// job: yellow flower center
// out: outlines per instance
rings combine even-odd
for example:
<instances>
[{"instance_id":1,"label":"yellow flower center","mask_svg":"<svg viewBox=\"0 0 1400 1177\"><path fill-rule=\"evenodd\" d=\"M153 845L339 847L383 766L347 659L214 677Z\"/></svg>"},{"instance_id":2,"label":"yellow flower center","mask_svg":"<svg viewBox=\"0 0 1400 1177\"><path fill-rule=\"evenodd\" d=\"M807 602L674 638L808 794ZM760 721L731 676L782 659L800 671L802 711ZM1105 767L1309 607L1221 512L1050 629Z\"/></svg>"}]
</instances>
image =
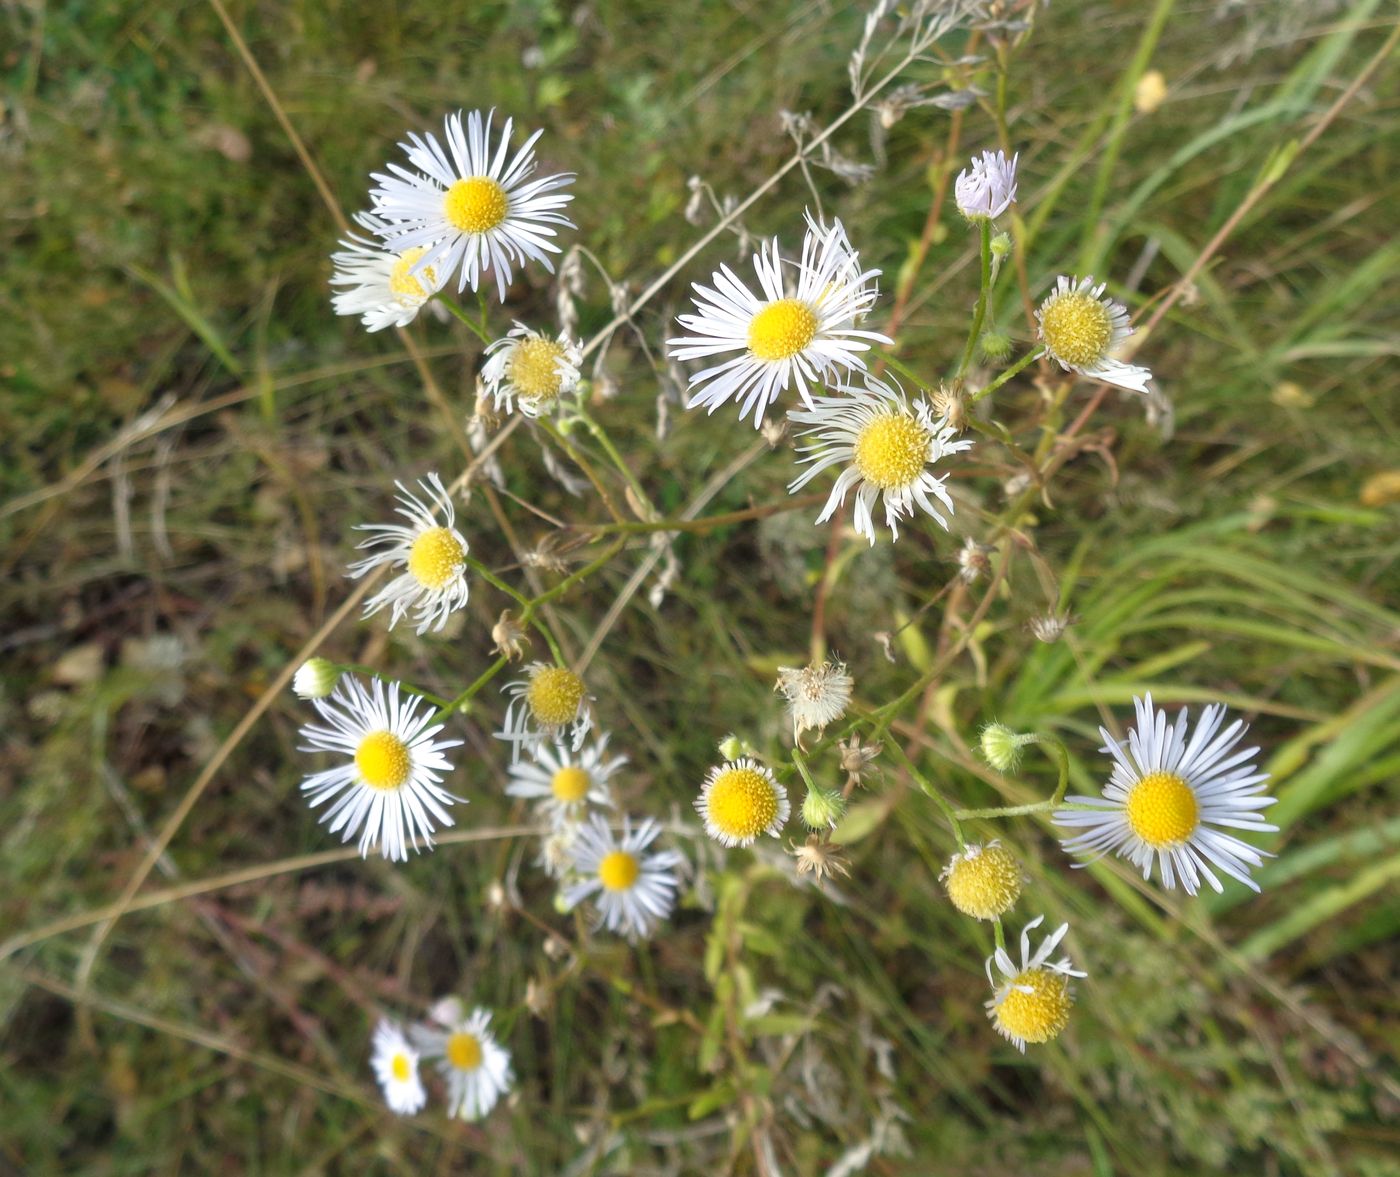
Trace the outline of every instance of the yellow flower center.
<instances>
[{"instance_id":1,"label":"yellow flower center","mask_svg":"<svg viewBox=\"0 0 1400 1177\"><path fill-rule=\"evenodd\" d=\"M428 529L419 534L410 548L407 563L409 573L426 589L435 591L443 588L457 576L464 565L465 552L462 544L448 528L437 527Z\"/></svg>"},{"instance_id":2,"label":"yellow flower center","mask_svg":"<svg viewBox=\"0 0 1400 1177\"><path fill-rule=\"evenodd\" d=\"M904 487L914 482L926 464L931 436L929 430L910 414L883 413L875 417L861 429L854 446L854 462L865 480L883 490Z\"/></svg>"},{"instance_id":3,"label":"yellow flower center","mask_svg":"<svg viewBox=\"0 0 1400 1177\"><path fill-rule=\"evenodd\" d=\"M1132 787L1125 804L1126 817L1132 831L1148 845L1157 849L1177 845L1186 841L1199 825L1199 803L1193 790L1180 776L1166 772L1154 772L1144 777Z\"/></svg>"},{"instance_id":4,"label":"yellow flower center","mask_svg":"<svg viewBox=\"0 0 1400 1177\"><path fill-rule=\"evenodd\" d=\"M1010 1035L1029 1043L1045 1043L1058 1036L1067 1024L1072 1003L1067 976L1041 968L1021 972L1014 980L1011 987L994 1011L997 1024Z\"/></svg>"},{"instance_id":5,"label":"yellow flower center","mask_svg":"<svg viewBox=\"0 0 1400 1177\"><path fill-rule=\"evenodd\" d=\"M403 740L386 729L369 733L362 738L355 753L355 763L363 783L374 789L386 791L398 789L409 779L412 766L410 752Z\"/></svg>"},{"instance_id":6,"label":"yellow flower center","mask_svg":"<svg viewBox=\"0 0 1400 1177\"><path fill-rule=\"evenodd\" d=\"M1108 306L1084 292L1069 292L1051 297L1043 306L1041 313L1041 334L1051 354L1068 365L1078 367L1091 366L1105 357L1112 338L1112 327Z\"/></svg>"},{"instance_id":7,"label":"yellow flower center","mask_svg":"<svg viewBox=\"0 0 1400 1177\"><path fill-rule=\"evenodd\" d=\"M718 775L709 792L707 810L709 818L722 833L737 839L751 839L766 831L773 823L779 811L779 799L773 784L761 773L752 767L729 768Z\"/></svg>"},{"instance_id":8,"label":"yellow flower center","mask_svg":"<svg viewBox=\"0 0 1400 1177\"><path fill-rule=\"evenodd\" d=\"M464 233L483 233L497 226L506 218L509 208L509 199L501 185L488 177L478 176L455 181L446 192L444 198L444 215L453 226Z\"/></svg>"},{"instance_id":9,"label":"yellow flower center","mask_svg":"<svg viewBox=\"0 0 1400 1177\"><path fill-rule=\"evenodd\" d=\"M411 267L426 253L426 247L417 246L406 250L400 254L391 272L389 279L389 287L394 294L414 299L427 299L428 291L422 284L419 277L410 273ZM421 274L431 286L436 284L434 267L426 267Z\"/></svg>"},{"instance_id":10,"label":"yellow flower center","mask_svg":"<svg viewBox=\"0 0 1400 1177\"><path fill-rule=\"evenodd\" d=\"M529 708L535 719L545 726L558 727L573 721L577 716L584 697L584 685L580 677L570 670L558 667L544 667L532 676L525 696Z\"/></svg>"},{"instance_id":11,"label":"yellow flower center","mask_svg":"<svg viewBox=\"0 0 1400 1177\"><path fill-rule=\"evenodd\" d=\"M481 1045L477 1037L464 1031L450 1035L447 1041L445 1051L448 1062L455 1068L465 1071L474 1070L481 1065L483 1055Z\"/></svg>"},{"instance_id":12,"label":"yellow flower center","mask_svg":"<svg viewBox=\"0 0 1400 1177\"><path fill-rule=\"evenodd\" d=\"M575 803L584 799L591 784L590 775L583 769L576 766L567 766L558 770L554 775L551 782L551 789L555 799L564 803Z\"/></svg>"},{"instance_id":13,"label":"yellow flower center","mask_svg":"<svg viewBox=\"0 0 1400 1177\"><path fill-rule=\"evenodd\" d=\"M1021 893L1022 879L1020 868L1014 857L1002 846L987 846L970 855L960 855L952 864L945 880L945 885L951 901L959 911L976 919L992 920L1007 912L1014 904Z\"/></svg>"},{"instance_id":14,"label":"yellow flower center","mask_svg":"<svg viewBox=\"0 0 1400 1177\"><path fill-rule=\"evenodd\" d=\"M564 357L564 347L559 343L545 338L531 337L517 343L511 353L506 372L508 381L521 395L544 401L552 400L560 394L562 381L558 363Z\"/></svg>"},{"instance_id":15,"label":"yellow flower center","mask_svg":"<svg viewBox=\"0 0 1400 1177\"><path fill-rule=\"evenodd\" d=\"M392 1057L391 1068L393 1078L399 1082L407 1082L410 1077L411 1070L409 1061L406 1055L402 1053L397 1053Z\"/></svg>"},{"instance_id":16,"label":"yellow flower center","mask_svg":"<svg viewBox=\"0 0 1400 1177\"><path fill-rule=\"evenodd\" d=\"M808 304L798 299L782 299L768 304L754 316L749 326L748 337L749 350L760 361L773 362L789 358L801 352L812 342L818 327L817 316Z\"/></svg>"},{"instance_id":17,"label":"yellow flower center","mask_svg":"<svg viewBox=\"0 0 1400 1177\"><path fill-rule=\"evenodd\" d=\"M611 891L629 890L636 882L640 869L638 859L631 853L621 850L615 850L606 855L598 865L598 878L605 888Z\"/></svg>"}]
</instances>

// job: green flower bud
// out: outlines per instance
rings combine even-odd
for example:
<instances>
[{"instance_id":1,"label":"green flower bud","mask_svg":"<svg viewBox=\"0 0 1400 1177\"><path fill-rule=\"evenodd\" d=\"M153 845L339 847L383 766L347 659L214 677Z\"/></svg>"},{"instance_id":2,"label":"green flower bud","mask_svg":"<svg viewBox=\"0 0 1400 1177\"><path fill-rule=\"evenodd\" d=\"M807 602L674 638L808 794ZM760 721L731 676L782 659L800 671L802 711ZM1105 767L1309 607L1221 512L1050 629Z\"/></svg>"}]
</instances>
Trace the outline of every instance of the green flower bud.
<instances>
[{"instance_id":1,"label":"green flower bud","mask_svg":"<svg viewBox=\"0 0 1400 1177\"><path fill-rule=\"evenodd\" d=\"M826 828L834 828L846 811L846 801L838 792L817 788L809 788L802 806L802 820L807 827L814 830Z\"/></svg>"},{"instance_id":2,"label":"green flower bud","mask_svg":"<svg viewBox=\"0 0 1400 1177\"><path fill-rule=\"evenodd\" d=\"M982 754L989 764L1000 772L1013 773L1018 770L1025 745L1033 741L1034 735L1020 735L1000 723L991 723L982 729L980 740Z\"/></svg>"},{"instance_id":3,"label":"green flower bud","mask_svg":"<svg viewBox=\"0 0 1400 1177\"><path fill-rule=\"evenodd\" d=\"M988 331L981 336L980 345L983 356L991 361L1000 362L1008 358L1013 348L1013 342L1010 337L1000 332Z\"/></svg>"},{"instance_id":4,"label":"green flower bud","mask_svg":"<svg viewBox=\"0 0 1400 1177\"><path fill-rule=\"evenodd\" d=\"M338 682L341 671L337 665L322 657L313 657L297 669L292 682L292 689L298 697L309 700L325 698L331 694Z\"/></svg>"}]
</instances>

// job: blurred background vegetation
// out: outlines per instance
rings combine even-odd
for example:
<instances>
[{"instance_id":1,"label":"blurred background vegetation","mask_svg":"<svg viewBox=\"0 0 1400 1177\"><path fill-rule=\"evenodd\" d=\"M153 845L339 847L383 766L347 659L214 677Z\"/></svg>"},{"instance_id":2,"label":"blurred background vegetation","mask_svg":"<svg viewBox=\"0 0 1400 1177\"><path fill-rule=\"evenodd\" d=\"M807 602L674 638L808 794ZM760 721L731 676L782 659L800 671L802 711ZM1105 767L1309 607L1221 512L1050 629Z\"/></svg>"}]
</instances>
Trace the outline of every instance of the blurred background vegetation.
<instances>
[{"instance_id":1,"label":"blurred background vegetation","mask_svg":"<svg viewBox=\"0 0 1400 1177\"><path fill-rule=\"evenodd\" d=\"M951 836L893 763L860 799L850 878L820 891L795 882L776 849L728 856L683 839L698 874L672 926L641 951L601 938L579 956L547 952L546 926L572 936L522 838L449 846L402 867L343 859L132 912L113 929L77 1013L73 999L91 927L46 936L0 965L0 1168L48 1172L761 1172L750 1116L785 1172L963 1173L1400 1173L1395 934L1400 927L1400 615L1397 598L1400 89L1392 55L1301 156L1291 152L1382 46L1397 21L1391 2L1083 2L1044 7L1007 80L1008 129L1022 161L1020 228L1032 286L1090 267L1141 309L1179 278L1262 176L1277 178L1140 351L1174 411L1145 419L1141 398L1110 394L1023 534L1032 549L900 740L919 765L968 805L1035 799L1054 784L1048 764L1004 781L968 751L982 721L1057 732L1070 744L1077 791L1098 788L1097 726L1145 688L1164 704L1223 699L1249 717L1280 797L1263 891L1185 901L1108 863L1072 873L1047 824L991 826L1026 859L1033 880L1017 916L1071 921L1070 952L1090 974L1065 1037L1022 1058L993 1035L982 1012L989 934L953 913L936 882ZM397 339L332 315L326 285L337 228L214 9L202 4L31 0L1 10L0 543L0 940L111 903L217 746L341 599L353 523L385 517L393 479L459 470L462 458ZM690 174L742 197L790 154L779 111L839 115L864 7L839 3L247 2L228 13L348 213L401 137L460 107L496 107L545 130L543 164L576 171L578 238L638 291L698 234L682 217ZM767 751L783 746L772 668L803 661L829 534L804 511L680 538L680 575L659 607L639 596L606 641L589 681L632 766L620 792L630 809L683 820L720 735L735 729ZM814 179L868 261L911 289L899 358L934 381L958 355L977 281L969 234L946 210L915 266L934 185L996 136L985 112L968 110L950 154L950 112L926 107L881 132L863 115L836 140L843 155L878 167L860 186L819 170ZM956 531L873 548L841 541L825 628L872 704L902 691L970 613L936 606L881 647L956 571L956 550L1003 501L1004 470L989 456L959 479ZM299 798L301 704L284 697L244 737L176 835L149 889L335 849ZM495 1008L519 1076L516 1096L480 1126L389 1116L372 1085L366 1053L378 1010L412 1015L446 992ZM662 509L673 513L753 436L729 419L681 417L656 441L657 401L676 394L632 337L619 336L609 366L620 394L598 407ZM325 652L450 691L484 666L500 601L482 585L445 641L349 621ZM511 823L491 700L469 721L453 789L470 797L466 829ZM548 529L516 499L573 519L601 516L560 490L522 433L502 450L512 524L528 544ZM415 328L454 413L469 413L480 348L466 331L423 318ZM558 608L564 631L581 648L648 548L641 542ZM792 466L780 450L724 486L711 512L780 500ZM745 217L752 232L787 236L811 196L796 173ZM492 323L553 321L549 281L532 272ZM1024 625L1056 602L1037 567L1077 621L1060 643L1038 644ZM515 558L492 518L469 522L474 554L503 569ZM654 348L685 295L681 279L637 317ZM738 1003L741 1040L720 1044L663 1010L691 1012L703 1028ZM591 272L579 306L585 334L612 317L608 289ZM1028 339L1016 298L996 307L999 328ZM736 254L725 237L683 279ZM948 83L995 85L988 71L959 67ZM1004 412L1037 403L1026 379Z\"/></svg>"}]
</instances>

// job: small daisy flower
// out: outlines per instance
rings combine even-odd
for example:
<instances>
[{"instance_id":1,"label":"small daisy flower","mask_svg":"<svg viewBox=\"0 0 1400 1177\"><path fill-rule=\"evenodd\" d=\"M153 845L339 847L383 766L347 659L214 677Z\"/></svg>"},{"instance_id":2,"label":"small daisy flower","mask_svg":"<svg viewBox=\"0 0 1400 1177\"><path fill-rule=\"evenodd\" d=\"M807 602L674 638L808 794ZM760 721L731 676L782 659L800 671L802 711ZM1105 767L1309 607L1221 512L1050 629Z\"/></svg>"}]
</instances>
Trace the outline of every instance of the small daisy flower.
<instances>
[{"instance_id":1,"label":"small daisy flower","mask_svg":"<svg viewBox=\"0 0 1400 1177\"><path fill-rule=\"evenodd\" d=\"M377 1026L373 1041L372 1066L390 1109L398 1115L410 1115L419 1111L426 1104L426 1093L419 1074L419 1053L409 1042L398 1025L385 1019Z\"/></svg>"},{"instance_id":2,"label":"small daisy flower","mask_svg":"<svg viewBox=\"0 0 1400 1177\"><path fill-rule=\"evenodd\" d=\"M1001 215L1016 198L1016 170L1019 154L1008 161L1001 150L987 151L972 159L970 168L959 173L955 183L955 199L960 212L969 219L993 219Z\"/></svg>"},{"instance_id":3,"label":"small daisy flower","mask_svg":"<svg viewBox=\"0 0 1400 1177\"><path fill-rule=\"evenodd\" d=\"M609 735L603 732L591 746L577 753L560 744L539 747L536 762L516 762L510 769L511 780L506 789L507 795L540 800L539 810L547 825L554 827L582 820L589 803L609 809L614 803L607 781L628 761L624 755L605 760Z\"/></svg>"},{"instance_id":4,"label":"small daisy flower","mask_svg":"<svg viewBox=\"0 0 1400 1177\"><path fill-rule=\"evenodd\" d=\"M841 718L850 702L854 681L847 671L845 662L824 661L801 668L780 667L775 687L786 699L793 724L794 739L800 741L803 732L811 727L822 733L829 724Z\"/></svg>"},{"instance_id":5,"label":"small daisy flower","mask_svg":"<svg viewBox=\"0 0 1400 1177\"><path fill-rule=\"evenodd\" d=\"M565 888L562 896L565 909L570 910L589 897L597 909L599 925L633 940L650 936L658 924L672 914L678 885L676 871L683 863L682 855L673 850L647 854L643 853L661 832L660 824L648 818L633 832L630 819L625 817L621 839L617 838L604 819L595 814L579 827L571 846L572 870L578 879Z\"/></svg>"},{"instance_id":6,"label":"small daisy flower","mask_svg":"<svg viewBox=\"0 0 1400 1177\"><path fill-rule=\"evenodd\" d=\"M727 847L747 846L763 834L777 837L790 815L790 805L786 790L767 767L748 757L711 767L695 805L704 822L706 834Z\"/></svg>"},{"instance_id":7,"label":"small daisy flower","mask_svg":"<svg viewBox=\"0 0 1400 1177\"><path fill-rule=\"evenodd\" d=\"M339 680L341 672L337 665L322 657L313 657L302 664L295 673L292 682L292 690L300 699L307 700L325 698L331 694Z\"/></svg>"},{"instance_id":8,"label":"small daisy flower","mask_svg":"<svg viewBox=\"0 0 1400 1177\"><path fill-rule=\"evenodd\" d=\"M529 179L536 167L533 147L542 132L534 132L507 163L512 120L506 119L497 148L492 145L491 122L495 112L468 114L464 131L461 111L445 121L446 152L432 134L411 134L401 144L411 167L388 164L389 174L373 173L378 186L371 191L376 211L387 222L380 231L391 250L423 249L409 271L416 276L432 269L444 285L460 268L459 291L470 285L474 292L488 272L494 272L501 301L512 278L512 266L534 260L553 273L550 253L560 253L551 225L574 226L560 211L574 196L559 191L573 182L572 172Z\"/></svg>"},{"instance_id":9,"label":"small daisy flower","mask_svg":"<svg viewBox=\"0 0 1400 1177\"><path fill-rule=\"evenodd\" d=\"M366 602L363 616L368 617L386 607L391 607L390 628L413 609L418 633L443 629L450 613L466 605L470 591L466 573L467 540L455 529L455 508L437 473L418 483L427 501L421 500L397 481L395 485L399 491L397 514L405 517L411 525L387 524L357 525L356 530L371 532L371 537L358 545L359 550L377 549L373 554L349 566L346 575L357 579L383 564L405 569Z\"/></svg>"},{"instance_id":10,"label":"small daisy flower","mask_svg":"<svg viewBox=\"0 0 1400 1177\"><path fill-rule=\"evenodd\" d=\"M840 221L825 227L807 214L807 229L793 287L785 285L777 241L766 242L752 259L762 296L755 296L726 265L712 275L712 287L694 283L696 314L677 317L689 335L668 340L668 355L679 361L731 355L727 360L691 375L689 407L706 406L711 413L732 399L740 401L740 421L752 411L754 427L761 427L766 408L793 384L807 404L812 405L810 386L834 370L865 369L862 352L869 350L870 342L891 343L881 334L856 329L855 324L870 310L879 294L874 282L879 270L861 270L857 253L852 249Z\"/></svg>"},{"instance_id":11,"label":"small daisy flower","mask_svg":"<svg viewBox=\"0 0 1400 1177\"><path fill-rule=\"evenodd\" d=\"M1067 957L1051 964L1048 959L1068 930L1068 924L1063 924L1046 938L1033 956L1030 952L1030 932L1044 922L1043 914L1027 924L1021 935L1021 962L1019 967L1002 947L986 960L987 979L993 990L993 998L984 1004L996 1030L1024 1054L1027 1043L1042 1044L1055 1038L1066 1028L1073 1003L1073 995L1069 978L1087 976L1084 972L1075 970ZM1003 978L1000 984L993 978L992 967L994 961Z\"/></svg>"},{"instance_id":12,"label":"small daisy flower","mask_svg":"<svg viewBox=\"0 0 1400 1177\"><path fill-rule=\"evenodd\" d=\"M1137 721L1124 746L1099 729L1115 765L1101 797L1072 797L1068 800L1094 809L1058 809L1054 822L1084 831L1064 841L1066 851L1093 853L1096 858L1111 852L1128 859L1149 879L1155 857L1165 886L1174 889L1178 879L1188 894L1196 894L1201 876L1219 893L1223 888L1212 866L1259 892L1248 871L1272 856L1215 827L1265 832L1278 830L1258 813L1277 800L1264 795L1269 774L1257 771L1255 747L1234 751L1248 729L1239 719L1221 732L1226 710L1221 704L1206 706L1193 732L1189 731L1187 710L1183 708L1176 722L1169 725L1166 712L1154 708L1150 695L1134 701Z\"/></svg>"},{"instance_id":13,"label":"small daisy flower","mask_svg":"<svg viewBox=\"0 0 1400 1177\"><path fill-rule=\"evenodd\" d=\"M984 845L970 844L952 857L939 876L955 908L964 914L979 920L994 920L1009 911L1020 896L1024 880L1021 868L1015 857L1000 844L999 840L993 839Z\"/></svg>"},{"instance_id":14,"label":"small daisy flower","mask_svg":"<svg viewBox=\"0 0 1400 1177\"><path fill-rule=\"evenodd\" d=\"M875 544L874 502L883 495L886 523L896 541L898 519L914 516L916 506L947 530L948 524L934 500L952 515L954 506L944 486L947 476L936 476L930 468L943 457L972 448L971 440L956 440L952 426L943 418L935 418L926 402L918 398L911 407L900 387L869 377L862 386L838 385L839 396L815 398L813 411L793 411L788 415L795 423L813 426L804 433L816 441L800 448L810 467L788 486L791 494L797 492L819 473L833 466L845 465L817 522L826 522L844 501L849 490L856 488L854 523L856 532Z\"/></svg>"},{"instance_id":15,"label":"small daisy flower","mask_svg":"<svg viewBox=\"0 0 1400 1177\"><path fill-rule=\"evenodd\" d=\"M570 734L569 745L574 752L579 750L592 723L591 699L580 676L567 668L536 662L525 667L525 677L507 684L502 690L510 696L503 731L495 733L497 737L512 743L512 763L517 762L522 748L535 757L544 742L564 743L565 732Z\"/></svg>"},{"instance_id":16,"label":"small daisy flower","mask_svg":"<svg viewBox=\"0 0 1400 1177\"><path fill-rule=\"evenodd\" d=\"M394 228L373 214L359 213L355 217L356 222L377 237L365 238L352 233L340 242L344 249L331 255L334 271L331 286L346 288L332 297L332 307L338 315L360 315L362 324L372 333L386 328L407 326L442 285L438 269L432 266L414 268L427 251L423 246L414 246L399 252L386 248L379 239Z\"/></svg>"},{"instance_id":17,"label":"small daisy flower","mask_svg":"<svg viewBox=\"0 0 1400 1177\"><path fill-rule=\"evenodd\" d=\"M418 697L401 698L399 684L373 680L368 690L356 679L346 675L329 698L312 702L325 725L309 724L301 727L302 751L326 751L348 756L350 762L306 777L301 786L312 808L339 797L321 819L333 834L342 830L347 843L360 831L359 851L365 858L376 839L384 858L407 861L409 846L418 851L420 839L431 850L433 830L454 824L445 807L461 800L440 787L442 776L453 768L442 753L463 741L434 739L444 725L431 725L431 714L419 714L426 704Z\"/></svg>"},{"instance_id":18,"label":"small daisy flower","mask_svg":"<svg viewBox=\"0 0 1400 1177\"><path fill-rule=\"evenodd\" d=\"M489 357L482 369L482 379L497 411L510 412L517 401L521 413L528 417L536 417L550 410L561 397L574 391L579 382L581 357L579 345L561 333L555 341L517 322L507 336L492 343L486 350Z\"/></svg>"},{"instance_id":19,"label":"small daisy flower","mask_svg":"<svg viewBox=\"0 0 1400 1177\"><path fill-rule=\"evenodd\" d=\"M460 1003L452 1001L443 1004L457 1015L445 1022L442 1030L415 1026L415 1038L425 1060L436 1060L447 1087L449 1115L468 1121L475 1121L485 1116L512 1084L510 1054L497 1043L490 1031L491 1013L478 1007L463 1017Z\"/></svg>"},{"instance_id":20,"label":"small daisy flower","mask_svg":"<svg viewBox=\"0 0 1400 1177\"><path fill-rule=\"evenodd\" d=\"M1103 296L1105 283L1095 286L1092 276L1077 280L1059 275L1055 289L1040 305L1036 312L1039 338L1044 342L1046 350L1065 370L1126 389L1146 393L1150 370L1113 359L1110 354L1133 332L1125 305Z\"/></svg>"}]
</instances>

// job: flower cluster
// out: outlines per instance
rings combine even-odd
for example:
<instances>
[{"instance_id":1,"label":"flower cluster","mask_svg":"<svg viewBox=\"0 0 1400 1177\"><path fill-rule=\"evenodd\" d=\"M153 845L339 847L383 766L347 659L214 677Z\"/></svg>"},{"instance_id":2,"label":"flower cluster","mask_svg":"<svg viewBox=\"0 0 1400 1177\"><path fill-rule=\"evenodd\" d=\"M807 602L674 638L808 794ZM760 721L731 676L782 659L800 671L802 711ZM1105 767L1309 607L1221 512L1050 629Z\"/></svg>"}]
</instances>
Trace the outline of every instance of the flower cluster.
<instances>
[{"instance_id":1,"label":"flower cluster","mask_svg":"<svg viewBox=\"0 0 1400 1177\"><path fill-rule=\"evenodd\" d=\"M448 998L435 1004L427 1022L410 1024L406 1031L399 1023L385 1019L378 1024L374 1035L371 1065L390 1109L398 1115L414 1115L426 1105L428 1096L419 1069L422 1062L434 1063L441 1079L449 1116L467 1121L483 1119L510 1088L513 1080L509 1052L498 1043L491 1031L491 1013L479 1007L468 1012L457 998Z\"/></svg>"}]
</instances>

